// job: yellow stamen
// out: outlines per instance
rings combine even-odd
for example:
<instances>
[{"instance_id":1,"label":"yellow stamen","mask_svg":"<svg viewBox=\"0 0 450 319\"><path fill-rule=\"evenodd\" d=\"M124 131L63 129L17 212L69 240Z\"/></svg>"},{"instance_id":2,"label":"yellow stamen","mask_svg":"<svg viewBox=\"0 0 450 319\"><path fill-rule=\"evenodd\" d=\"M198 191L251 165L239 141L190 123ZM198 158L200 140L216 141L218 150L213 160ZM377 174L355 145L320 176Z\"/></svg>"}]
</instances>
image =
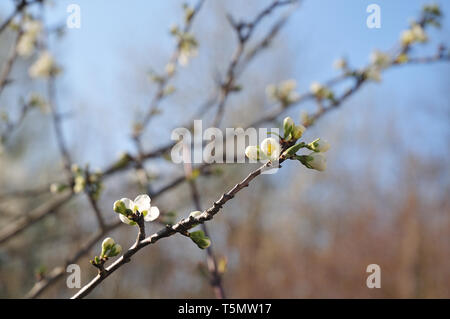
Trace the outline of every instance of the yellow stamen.
<instances>
[{"instance_id":1,"label":"yellow stamen","mask_svg":"<svg viewBox=\"0 0 450 319\"><path fill-rule=\"evenodd\" d=\"M271 155L272 153L272 149L273 147L271 143L268 143L267 147L267 151L268 155Z\"/></svg>"}]
</instances>

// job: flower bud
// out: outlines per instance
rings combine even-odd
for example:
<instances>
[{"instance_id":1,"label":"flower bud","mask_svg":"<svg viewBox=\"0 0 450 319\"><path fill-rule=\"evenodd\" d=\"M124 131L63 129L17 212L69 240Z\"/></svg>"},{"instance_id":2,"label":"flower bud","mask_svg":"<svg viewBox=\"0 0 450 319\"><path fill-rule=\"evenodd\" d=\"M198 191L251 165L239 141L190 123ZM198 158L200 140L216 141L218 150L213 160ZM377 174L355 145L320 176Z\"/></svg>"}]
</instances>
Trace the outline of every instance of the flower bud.
<instances>
[{"instance_id":1,"label":"flower bud","mask_svg":"<svg viewBox=\"0 0 450 319\"><path fill-rule=\"evenodd\" d=\"M292 134L293 138L297 140L297 139L301 138L303 134L306 130L306 127L300 124L301 125L298 125L294 126Z\"/></svg>"},{"instance_id":2,"label":"flower bud","mask_svg":"<svg viewBox=\"0 0 450 319\"><path fill-rule=\"evenodd\" d=\"M308 154L308 163L311 169L314 169L320 171L325 171L327 166L326 159L326 157L321 153L311 152L313 153Z\"/></svg>"},{"instance_id":3,"label":"flower bud","mask_svg":"<svg viewBox=\"0 0 450 319\"><path fill-rule=\"evenodd\" d=\"M110 257L113 257L118 255L122 252L122 248L121 245L117 244L113 247L113 250L111 254L110 253Z\"/></svg>"},{"instance_id":4,"label":"flower bud","mask_svg":"<svg viewBox=\"0 0 450 319\"><path fill-rule=\"evenodd\" d=\"M115 241L110 237L108 237L104 239L102 243L102 249L105 250L109 249L110 248L115 245Z\"/></svg>"},{"instance_id":5,"label":"flower bud","mask_svg":"<svg viewBox=\"0 0 450 319\"><path fill-rule=\"evenodd\" d=\"M329 150L330 146L330 144L325 140L321 139L317 139L317 140L309 144L310 148L317 152L325 152Z\"/></svg>"},{"instance_id":6,"label":"flower bud","mask_svg":"<svg viewBox=\"0 0 450 319\"><path fill-rule=\"evenodd\" d=\"M108 237L104 239L102 243L102 249L100 257L105 257L103 256L109 257L111 252L115 245L115 241L110 237Z\"/></svg>"},{"instance_id":7,"label":"flower bud","mask_svg":"<svg viewBox=\"0 0 450 319\"><path fill-rule=\"evenodd\" d=\"M257 146L248 146L245 151L245 155L251 160L258 160L259 158L259 150Z\"/></svg>"},{"instance_id":8,"label":"flower bud","mask_svg":"<svg viewBox=\"0 0 450 319\"><path fill-rule=\"evenodd\" d=\"M295 126L295 124L292 118L290 117L286 117L283 122L284 136L287 137L292 131Z\"/></svg>"},{"instance_id":9,"label":"flower bud","mask_svg":"<svg viewBox=\"0 0 450 319\"><path fill-rule=\"evenodd\" d=\"M114 202L113 209L115 212L121 214L126 215L126 208L125 203L122 202L124 201L118 200Z\"/></svg>"},{"instance_id":10,"label":"flower bud","mask_svg":"<svg viewBox=\"0 0 450 319\"><path fill-rule=\"evenodd\" d=\"M194 243L201 249L204 249L210 246L211 242L211 241L205 234L202 230L198 230L200 231L195 231L190 233L189 236Z\"/></svg>"}]
</instances>

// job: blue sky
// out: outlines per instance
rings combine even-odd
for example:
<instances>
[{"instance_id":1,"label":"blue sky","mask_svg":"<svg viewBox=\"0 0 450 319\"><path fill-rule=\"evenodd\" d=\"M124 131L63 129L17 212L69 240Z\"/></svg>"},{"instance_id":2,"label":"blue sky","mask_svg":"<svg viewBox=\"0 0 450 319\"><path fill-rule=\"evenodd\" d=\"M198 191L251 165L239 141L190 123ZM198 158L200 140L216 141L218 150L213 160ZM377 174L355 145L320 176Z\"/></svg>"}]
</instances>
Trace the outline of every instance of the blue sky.
<instances>
[{"instance_id":1,"label":"blue sky","mask_svg":"<svg viewBox=\"0 0 450 319\"><path fill-rule=\"evenodd\" d=\"M143 100L128 99L125 85L134 74L129 72L129 67L137 67L143 78L150 67L159 66L167 60L174 44L168 33L169 25L182 20L181 1L109 0L86 0L74 1L58 0L45 11L51 26L65 21L67 4L78 3L81 8L81 29L68 29L63 41L52 45L52 49L56 54L65 71L60 84L60 100L63 109L76 110L75 121L67 124L69 139L80 130L96 132L99 139L114 139L115 143L103 146L101 151L96 147L91 150L95 156L87 154L81 155L82 159L101 166L105 157L115 156L119 149L127 148L133 150L128 134L136 108L145 108L145 98L150 99L151 83L142 83ZM292 62L292 68L286 78L296 78L299 82L300 91L306 90L312 80L324 81L337 73L332 68L333 61L340 56L347 56L353 66L362 66L368 61L368 57L373 48L388 49L398 40L400 32L407 27L409 19L417 16L423 4L429 2L420 0L374 1L351 0L346 1L324 0L306 0L293 16L283 32L282 38L288 41L288 47L299 58ZM407 110L410 104L422 99L448 107L448 96L442 95L448 82L449 64L440 64L400 68L387 72L382 84L370 84L361 94L371 96L372 102L388 111L392 108L405 111L409 118L405 120L405 133L416 126L428 125L426 132L417 138L424 144L434 136L445 136L433 140L431 149L448 147L448 121L427 123L422 112L414 113ZM245 12L256 12L270 1L254 1L242 5L240 1L226 1L226 8L237 16ZM366 7L373 2L381 6L381 29L367 29L366 24ZM448 24L445 19L443 29L430 32L432 43L427 49L417 49L417 55L433 53L437 43L449 39ZM215 20L208 15L212 0L208 0L198 19L214 24ZM440 1L444 13L450 13L450 2ZM122 130L105 131L103 126L126 127ZM11 7L9 1L2 4L8 12ZM194 28L201 42L201 29ZM139 66L133 65L134 59L143 63ZM123 112L124 108L130 108L129 112ZM211 78L213 74L204 74Z\"/></svg>"}]
</instances>

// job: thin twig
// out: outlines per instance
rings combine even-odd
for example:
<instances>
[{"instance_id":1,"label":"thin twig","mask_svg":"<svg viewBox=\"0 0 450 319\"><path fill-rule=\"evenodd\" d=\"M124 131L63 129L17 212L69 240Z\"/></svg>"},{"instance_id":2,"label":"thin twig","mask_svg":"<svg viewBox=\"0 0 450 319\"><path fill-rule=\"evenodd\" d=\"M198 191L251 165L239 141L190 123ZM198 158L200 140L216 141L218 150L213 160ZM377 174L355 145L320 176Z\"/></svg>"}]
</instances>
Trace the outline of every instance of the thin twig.
<instances>
[{"instance_id":1,"label":"thin twig","mask_svg":"<svg viewBox=\"0 0 450 319\"><path fill-rule=\"evenodd\" d=\"M278 7L290 4L296 3L296 0L283 1L277 0L264 9L250 22L236 22L229 14L228 19L237 35L238 41L238 45L233 55L230 63L227 69L225 79L221 86L221 92L217 106L217 111L212 126L215 127L219 127L224 115L224 111L227 99L231 92L235 91L236 69L246 48L246 45L257 26L263 19L265 17L269 15Z\"/></svg>"},{"instance_id":2,"label":"thin twig","mask_svg":"<svg viewBox=\"0 0 450 319\"><path fill-rule=\"evenodd\" d=\"M71 299L77 299L85 297L91 292L102 282L114 272L126 263L130 261L132 256L145 247L158 241L163 238L169 237L179 232L184 232L190 229L200 223L203 223L213 218L229 200L230 200L240 191L249 185L252 180L261 174L263 170L267 169L272 163L268 162L256 170L251 173L243 180L223 195L221 197L218 201L214 202L213 206L203 212L200 216L196 217L191 216L181 220L176 224L172 226L164 228L150 236L136 243L122 256L113 263L109 267L105 268L105 272L103 276L98 275L76 293Z\"/></svg>"}]
</instances>

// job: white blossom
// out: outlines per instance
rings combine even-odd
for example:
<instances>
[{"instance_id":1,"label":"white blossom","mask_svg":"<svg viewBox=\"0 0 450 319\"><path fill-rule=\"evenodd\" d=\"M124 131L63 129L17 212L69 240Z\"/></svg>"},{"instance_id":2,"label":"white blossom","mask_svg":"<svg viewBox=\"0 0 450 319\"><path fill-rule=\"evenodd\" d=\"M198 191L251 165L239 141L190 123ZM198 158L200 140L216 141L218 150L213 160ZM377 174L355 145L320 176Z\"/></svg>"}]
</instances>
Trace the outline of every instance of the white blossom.
<instances>
[{"instance_id":1,"label":"white blossom","mask_svg":"<svg viewBox=\"0 0 450 319\"><path fill-rule=\"evenodd\" d=\"M123 198L115 202L113 208L115 212L119 213L119 216L122 222L131 225L135 225L136 223L128 218L127 217L128 214L139 212L144 215L144 221L148 222L156 220L159 216L160 213L157 207L150 204L151 200L149 196L145 194L136 197L134 201L127 198Z\"/></svg>"},{"instance_id":2,"label":"white blossom","mask_svg":"<svg viewBox=\"0 0 450 319\"><path fill-rule=\"evenodd\" d=\"M261 143L260 148L262 152L266 159L272 160L276 160L279 158L281 151L281 146L278 141L275 138L272 137L264 139Z\"/></svg>"},{"instance_id":3,"label":"white blossom","mask_svg":"<svg viewBox=\"0 0 450 319\"><path fill-rule=\"evenodd\" d=\"M268 160L273 161L278 159L280 155L281 151L281 146L275 138L271 137L263 140L261 143L260 147L256 146L248 146L245 151L247 157L252 160Z\"/></svg>"}]
</instances>

